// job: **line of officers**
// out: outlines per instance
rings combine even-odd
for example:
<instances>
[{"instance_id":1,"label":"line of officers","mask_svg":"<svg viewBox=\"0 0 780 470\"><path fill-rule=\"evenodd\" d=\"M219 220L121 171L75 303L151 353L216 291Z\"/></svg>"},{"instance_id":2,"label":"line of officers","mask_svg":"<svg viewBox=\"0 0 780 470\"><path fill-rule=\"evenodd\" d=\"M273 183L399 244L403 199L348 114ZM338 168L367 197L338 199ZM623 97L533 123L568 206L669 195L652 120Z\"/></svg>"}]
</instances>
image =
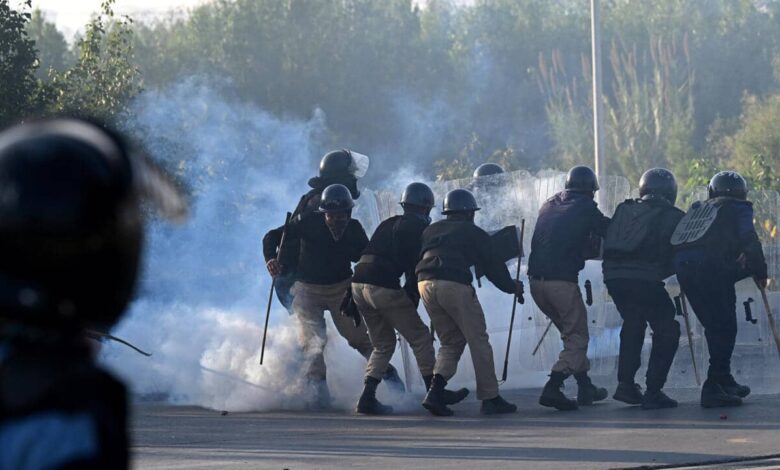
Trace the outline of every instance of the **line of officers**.
<instances>
[{"instance_id":1,"label":"line of officers","mask_svg":"<svg viewBox=\"0 0 780 470\"><path fill-rule=\"evenodd\" d=\"M524 284L511 276L490 235L474 223L475 212L481 209L470 190L456 189L446 194L442 207L443 219L431 224L434 194L426 184L415 182L407 186L399 200L404 214L382 221L370 239L359 222L351 217L355 199L359 197L357 182L367 168L367 157L348 150L328 152L321 161L319 175L308 182L312 189L302 197L289 222L265 234L263 248L268 270L275 279L278 298L296 317L312 408L330 406L323 352L326 340L324 311L330 311L336 329L367 361L363 391L355 408L359 414L388 415L393 409L377 400L375 391L382 380L393 390L404 392L404 385L390 362L396 346L396 331L409 342L427 390L422 406L435 416L452 416L451 406L463 400L470 391L446 389L468 344L483 415L513 413L518 408L501 397L485 317L473 285L472 268L486 276L497 288L524 303ZM594 385L589 376L587 313L577 279L595 242L603 248L603 275L608 290L623 320L615 400L649 409L677 407L677 403L662 390L680 342L680 325L675 319L676 308L663 284L674 273L704 328L710 359L707 377L700 394L702 407L738 406L751 389L736 382L729 368L737 331L735 282L751 275L760 288L767 287L767 266L755 228L745 180L734 171L717 173L709 184L709 199L696 203L687 214L674 206L678 188L672 172L658 168L647 171L639 182L640 197L619 203L612 220L604 216L593 199L599 187L596 175L589 167L577 166L568 172L564 189L542 205L533 235L527 269L532 300L560 331L563 348L538 401L542 406L571 411L607 398L607 389ZM653 334L644 392L635 379L648 324ZM565 379L573 376L577 384L577 399L568 398L562 391ZM485 164L475 171L476 178L504 171L495 164ZM430 330L416 311L421 300L432 321ZM441 344L434 352L434 331Z\"/></svg>"}]
</instances>

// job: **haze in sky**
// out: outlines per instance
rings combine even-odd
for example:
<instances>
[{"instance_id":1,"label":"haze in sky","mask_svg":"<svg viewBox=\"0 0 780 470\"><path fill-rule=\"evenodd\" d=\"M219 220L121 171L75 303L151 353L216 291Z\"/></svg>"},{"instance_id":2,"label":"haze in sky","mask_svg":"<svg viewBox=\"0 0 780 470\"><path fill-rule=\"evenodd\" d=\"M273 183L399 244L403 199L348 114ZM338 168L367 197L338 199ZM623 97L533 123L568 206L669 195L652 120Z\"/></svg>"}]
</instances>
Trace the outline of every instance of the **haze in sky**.
<instances>
[{"instance_id":1,"label":"haze in sky","mask_svg":"<svg viewBox=\"0 0 780 470\"><path fill-rule=\"evenodd\" d=\"M74 33L81 30L94 12L98 11L102 0L32 0L33 8L41 8L48 20L55 22L60 30L65 34L66 38L70 40ZM148 20L172 12L185 13L188 9L207 2L211 0L117 0L114 11L119 14L127 14L140 21ZM462 4L469 4L474 0L456 0L455 3ZM418 0L417 3L424 4L426 0ZM16 0L16 3L21 4L23 0ZM320 1L330 1L328 0L316 0Z\"/></svg>"}]
</instances>

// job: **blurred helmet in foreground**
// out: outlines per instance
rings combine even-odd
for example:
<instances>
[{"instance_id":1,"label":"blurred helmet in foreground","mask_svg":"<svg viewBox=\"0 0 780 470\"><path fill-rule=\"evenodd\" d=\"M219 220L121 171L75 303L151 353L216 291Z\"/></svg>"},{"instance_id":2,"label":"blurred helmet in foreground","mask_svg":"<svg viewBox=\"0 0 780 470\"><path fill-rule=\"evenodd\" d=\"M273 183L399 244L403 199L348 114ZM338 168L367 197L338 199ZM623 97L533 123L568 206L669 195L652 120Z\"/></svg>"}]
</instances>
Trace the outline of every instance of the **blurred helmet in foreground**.
<instances>
[{"instance_id":1,"label":"blurred helmet in foreground","mask_svg":"<svg viewBox=\"0 0 780 470\"><path fill-rule=\"evenodd\" d=\"M39 326L108 328L118 320L132 297L138 275L143 237L141 202L146 196L157 199L157 206L174 218L186 213L186 201L162 172L143 157L132 154L118 135L92 123L74 119L55 119L15 126L0 134L0 287L0 319Z\"/></svg>"}]
</instances>

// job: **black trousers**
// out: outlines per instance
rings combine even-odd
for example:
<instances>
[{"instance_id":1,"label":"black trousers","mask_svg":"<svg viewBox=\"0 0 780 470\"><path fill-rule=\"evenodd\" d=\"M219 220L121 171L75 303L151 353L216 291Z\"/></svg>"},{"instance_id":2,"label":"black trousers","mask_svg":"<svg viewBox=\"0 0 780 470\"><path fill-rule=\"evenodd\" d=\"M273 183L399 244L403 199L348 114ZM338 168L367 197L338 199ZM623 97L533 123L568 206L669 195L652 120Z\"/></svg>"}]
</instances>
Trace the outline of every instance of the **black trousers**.
<instances>
[{"instance_id":1,"label":"black trousers","mask_svg":"<svg viewBox=\"0 0 780 470\"><path fill-rule=\"evenodd\" d=\"M710 358L709 361L708 378L718 381L731 375L731 369L730 364L735 345L737 330L736 295L733 276L722 271L700 264L690 262L679 264L677 276L681 286L691 305L696 316L704 328Z\"/></svg>"},{"instance_id":2,"label":"black trousers","mask_svg":"<svg viewBox=\"0 0 780 470\"><path fill-rule=\"evenodd\" d=\"M609 294L614 301L623 320L620 336L618 375L619 382L634 383L636 373L641 366L641 353L644 341L646 328L649 323L653 333L651 352L646 375L646 385L648 390L659 390L664 386L675 355L679 345L680 325L675 319L675 307L662 282L627 279L615 279L606 282Z\"/></svg>"}]
</instances>

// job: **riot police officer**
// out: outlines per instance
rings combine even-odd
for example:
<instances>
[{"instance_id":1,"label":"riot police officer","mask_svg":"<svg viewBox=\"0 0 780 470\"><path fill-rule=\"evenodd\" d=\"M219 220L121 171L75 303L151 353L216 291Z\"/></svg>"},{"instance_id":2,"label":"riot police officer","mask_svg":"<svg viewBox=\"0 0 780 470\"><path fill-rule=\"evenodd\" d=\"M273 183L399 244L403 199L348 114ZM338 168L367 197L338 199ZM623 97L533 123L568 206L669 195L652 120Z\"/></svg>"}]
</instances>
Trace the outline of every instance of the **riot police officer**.
<instances>
[{"instance_id":1,"label":"riot police officer","mask_svg":"<svg viewBox=\"0 0 780 470\"><path fill-rule=\"evenodd\" d=\"M662 281L674 273L671 237L684 212L674 207L677 194L677 185L673 174L666 169L654 168L644 173L640 179L638 199L629 199L618 205L604 239L603 272L606 286L623 320L620 336L620 348L618 368L618 384L614 399L630 404L641 404L644 409L677 407L677 402L666 395L662 390L679 344L680 326L675 319L675 307ZM648 323L652 330L652 348L646 375L647 391L642 395L640 386L635 383L635 375L641 364L641 353Z\"/></svg>"},{"instance_id":2,"label":"riot police officer","mask_svg":"<svg viewBox=\"0 0 780 470\"><path fill-rule=\"evenodd\" d=\"M586 309L578 283L578 272L583 269L591 240L598 240L605 234L609 221L598 208L594 200L595 193L599 188L596 175L589 167L577 166L568 171L564 190L547 200L540 209L532 240L528 269L532 297L539 308L555 325L560 332L564 348L555 364L539 401L541 405L563 410L575 410L578 404L589 405L607 397L606 389L595 387L588 376L589 364L587 353L589 338ZM568 399L561 390L564 380L573 374L578 384L577 401Z\"/></svg>"},{"instance_id":3,"label":"riot police officer","mask_svg":"<svg viewBox=\"0 0 780 470\"><path fill-rule=\"evenodd\" d=\"M479 209L472 193L464 189L456 189L448 193L444 200L442 213L446 218L430 225L423 233L421 250L422 258L416 267L420 295L441 342L430 387L423 403L424 407L436 416L448 416L453 414L446 401L445 388L448 380L455 374L459 360L468 343L477 380L477 398L482 401L481 410L483 414L511 413L516 411L516 406L507 402L499 395L492 350L487 332L484 313L472 285L473 277L470 270L471 266L478 266L491 282L504 292L517 295L522 302L523 284L512 279L506 266L493 252L490 236L473 222L475 213Z\"/></svg>"},{"instance_id":4,"label":"riot police officer","mask_svg":"<svg viewBox=\"0 0 780 470\"><path fill-rule=\"evenodd\" d=\"M298 204L292 214L293 219L317 211L322 191L331 184L340 184L346 186L349 190L353 199L357 199L360 194L357 184L358 179L362 178L368 170L369 160L367 156L345 149L328 152L322 157L319 168L319 175L310 179L308 183L312 189L301 197ZM295 280L295 272L297 268L299 249L298 242L291 240L285 241L285 245L278 262L277 256L283 233L285 227L281 226L267 232L263 239L263 253L269 273L275 277L275 288L278 300L292 313L292 297L290 290Z\"/></svg>"},{"instance_id":5,"label":"riot police officer","mask_svg":"<svg viewBox=\"0 0 780 470\"><path fill-rule=\"evenodd\" d=\"M395 350L396 340L396 330L408 341L413 351L427 390L432 380L435 358L431 332L418 315L417 308L420 299L415 272L415 266L419 258L423 230L431 223L429 215L434 203L433 191L423 183L416 182L408 185L404 191L400 201L404 215L388 218L378 226L355 268L352 286L354 300L366 324L373 348L366 370L365 386L356 408L357 412L367 414L388 414L393 409L379 402L375 395L376 388L382 378ZM463 389L456 392L445 391L447 404L457 403L467 396L469 390ZM402 289L399 279L401 275L405 275L405 283Z\"/></svg>"},{"instance_id":6,"label":"riot police officer","mask_svg":"<svg viewBox=\"0 0 780 470\"><path fill-rule=\"evenodd\" d=\"M753 224L753 206L747 199L747 184L743 177L734 171L725 171L714 175L708 186L708 200L701 202L696 202L681 221L672 237L672 243L675 247L675 264L679 282L704 330L710 357L707 378L702 388L700 403L703 407L738 406L750 392L749 387L737 383L732 374L730 361L735 345L737 331L735 282L750 276L760 288L766 287L768 275L767 267L762 248Z\"/></svg>"},{"instance_id":7,"label":"riot police officer","mask_svg":"<svg viewBox=\"0 0 780 470\"><path fill-rule=\"evenodd\" d=\"M97 125L75 119L57 119L21 125L0 133L0 330L0 466L7 468L128 468L127 401L124 385L95 363L93 349L86 338L87 329L106 331L120 319L135 289L143 237L142 196L168 196L168 201L161 201L164 208L178 208L172 215L179 215L185 206L182 198L159 170L152 170L146 161L131 152L120 136Z\"/></svg>"}]
</instances>

